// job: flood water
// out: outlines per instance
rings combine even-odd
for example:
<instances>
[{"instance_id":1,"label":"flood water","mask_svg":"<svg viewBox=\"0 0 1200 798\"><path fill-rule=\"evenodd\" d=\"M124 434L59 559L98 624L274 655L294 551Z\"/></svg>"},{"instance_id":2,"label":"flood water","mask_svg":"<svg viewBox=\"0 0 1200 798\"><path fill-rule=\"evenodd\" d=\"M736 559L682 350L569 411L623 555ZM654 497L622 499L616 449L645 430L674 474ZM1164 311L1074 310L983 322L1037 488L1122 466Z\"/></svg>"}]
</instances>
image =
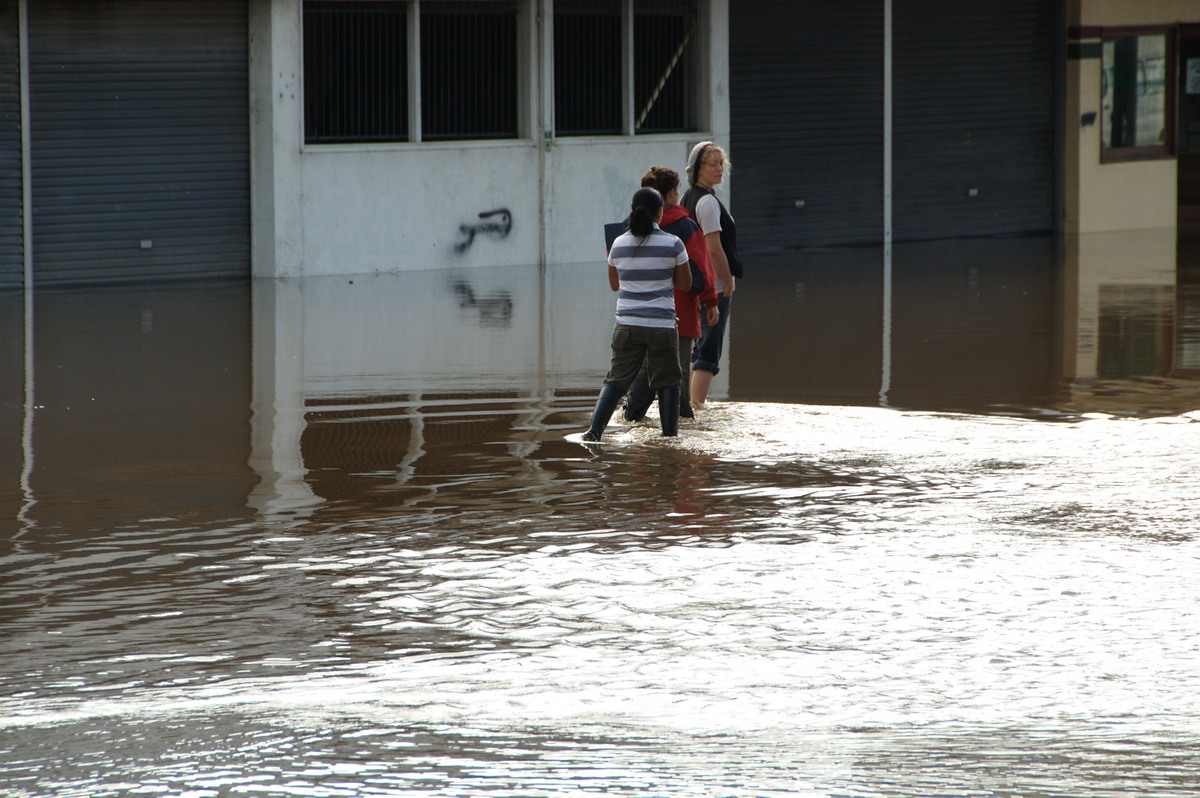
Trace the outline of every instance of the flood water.
<instances>
[{"instance_id":1,"label":"flood water","mask_svg":"<svg viewBox=\"0 0 1200 798\"><path fill-rule=\"evenodd\" d=\"M751 260L734 300L729 358L711 404L669 441L653 425L613 424L599 447L578 442L607 364L613 302L601 265L194 285L62 289L0 298L0 795L11 796L821 796L1193 796L1200 793L1200 539L1195 485L1200 468L1200 245L1151 232L1060 241L1031 238L936 243L873 249L775 254Z\"/></svg>"}]
</instances>

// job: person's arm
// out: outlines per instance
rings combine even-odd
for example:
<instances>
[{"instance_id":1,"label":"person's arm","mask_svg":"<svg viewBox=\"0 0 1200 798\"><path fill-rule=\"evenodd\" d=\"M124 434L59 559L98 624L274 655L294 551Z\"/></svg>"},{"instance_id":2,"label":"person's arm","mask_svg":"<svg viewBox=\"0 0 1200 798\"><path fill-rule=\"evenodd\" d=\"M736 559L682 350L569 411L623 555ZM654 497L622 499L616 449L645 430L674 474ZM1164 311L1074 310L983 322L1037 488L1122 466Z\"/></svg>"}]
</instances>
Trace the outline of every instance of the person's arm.
<instances>
[{"instance_id":1,"label":"person's arm","mask_svg":"<svg viewBox=\"0 0 1200 798\"><path fill-rule=\"evenodd\" d=\"M731 273L726 255L720 242L720 231L715 231L705 236L710 259L717 277L724 282L723 296L731 296L734 290L734 278Z\"/></svg>"},{"instance_id":2,"label":"person's arm","mask_svg":"<svg viewBox=\"0 0 1200 798\"><path fill-rule=\"evenodd\" d=\"M675 287L682 291L689 291L692 282L689 261L685 261L681 264L676 264L674 271L674 283Z\"/></svg>"},{"instance_id":3,"label":"person's arm","mask_svg":"<svg viewBox=\"0 0 1200 798\"><path fill-rule=\"evenodd\" d=\"M615 292L619 290L620 285L619 280L619 273L615 266L608 264L608 278L611 290Z\"/></svg>"},{"instance_id":4,"label":"person's arm","mask_svg":"<svg viewBox=\"0 0 1200 798\"><path fill-rule=\"evenodd\" d=\"M716 276L712 266L707 246L707 241L701 229L697 226L685 242L689 258L699 269L704 278L704 285L698 293L701 304L705 308L716 306L718 299L716 288ZM694 280L692 291L696 291Z\"/></svg>"}]
</instances>

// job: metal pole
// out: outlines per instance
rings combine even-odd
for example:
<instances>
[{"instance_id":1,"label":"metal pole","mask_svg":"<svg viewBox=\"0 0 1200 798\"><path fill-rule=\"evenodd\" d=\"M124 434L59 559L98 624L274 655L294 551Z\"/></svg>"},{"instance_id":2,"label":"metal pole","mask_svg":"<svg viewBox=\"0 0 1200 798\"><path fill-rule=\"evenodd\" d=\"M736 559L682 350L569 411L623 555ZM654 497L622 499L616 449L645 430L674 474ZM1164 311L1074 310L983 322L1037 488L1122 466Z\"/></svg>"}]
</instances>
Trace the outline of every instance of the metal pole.
<instances>
[{"instance_id":1,"label":"metal pole","mask_svg":"<svg viewBox=\"0 0 1200 798\"><path fill-rule=\"evenodd\" d=\"M892 377L892 292L893 284L892 241L892 186L893 88L892 66L893 54L892 0L884 0L883 37L884 41L883 66L883 240L882 359L880 397L880 406L887 406Z\"/></svg>"}]
</instances>

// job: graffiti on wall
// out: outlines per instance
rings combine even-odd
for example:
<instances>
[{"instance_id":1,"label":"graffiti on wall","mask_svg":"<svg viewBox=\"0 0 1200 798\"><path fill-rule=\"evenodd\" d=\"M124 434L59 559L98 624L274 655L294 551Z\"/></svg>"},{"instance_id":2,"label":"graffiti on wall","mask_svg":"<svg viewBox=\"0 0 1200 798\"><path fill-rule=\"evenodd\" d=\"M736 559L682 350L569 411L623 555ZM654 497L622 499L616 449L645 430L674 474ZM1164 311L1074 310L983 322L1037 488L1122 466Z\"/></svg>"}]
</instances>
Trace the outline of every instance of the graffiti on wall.
<instances>
[{"instance_id":1,"label":"graffiti on wall","mask_svg":"<svg viewBox=\"0 0 1200 798\"><path fill-rule=\"evenodd\" d=\"M493 237L501 240L507 238L512 228L512 215L508 208L499 208L479 213L477 217L481 220L473 224L461 224L458 231L463 235L463 239L455 245L455 252L461 254L466 252L474 243L477 236L482 235Z\"/></svg>"}]
</instances>

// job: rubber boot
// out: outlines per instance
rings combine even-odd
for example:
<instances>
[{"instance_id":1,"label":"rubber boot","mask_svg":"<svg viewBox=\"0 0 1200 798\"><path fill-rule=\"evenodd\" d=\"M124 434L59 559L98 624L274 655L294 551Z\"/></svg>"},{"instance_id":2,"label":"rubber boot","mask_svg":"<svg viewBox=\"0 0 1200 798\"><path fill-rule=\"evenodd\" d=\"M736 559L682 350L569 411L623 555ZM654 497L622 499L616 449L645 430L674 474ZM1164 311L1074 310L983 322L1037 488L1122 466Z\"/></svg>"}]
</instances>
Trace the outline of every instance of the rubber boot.
<instances>
[{"instance_id":1,"label":"rubber boot","mask_svg":"<svg viewBox=\"0 0 1200 798\"><path fill-rule=\"evenodd\" d=\"M599 395L589 429L583 436L583 440L596 442L601 440L601 436L617 407L624 392L619 386L606 382Z\"/></svg>"},{"instance_id":2,"label":"rubber boot","mask_svg":"<svg viewBox=\"0 0 1200 798\"><path fill-rule=\"evenodd\" d=\"M628 392L624 409L624 419L629 422L639 422L643 420L649 407L654 400L654 392L649 388L648 378L645 373L639 373L635 379Z\"/></svg>"},{"instance_id":3,"label":"rubber boot","mask_svg":"<svg viewBox=\"0 0 1200 798\"><path fill-rule=\"evenodd\" d=\"M680 411L680 390L678 386L670 386L659 389L658 393L659 411L663 437L677 437Z\"/></svg>"}]
</instances>

